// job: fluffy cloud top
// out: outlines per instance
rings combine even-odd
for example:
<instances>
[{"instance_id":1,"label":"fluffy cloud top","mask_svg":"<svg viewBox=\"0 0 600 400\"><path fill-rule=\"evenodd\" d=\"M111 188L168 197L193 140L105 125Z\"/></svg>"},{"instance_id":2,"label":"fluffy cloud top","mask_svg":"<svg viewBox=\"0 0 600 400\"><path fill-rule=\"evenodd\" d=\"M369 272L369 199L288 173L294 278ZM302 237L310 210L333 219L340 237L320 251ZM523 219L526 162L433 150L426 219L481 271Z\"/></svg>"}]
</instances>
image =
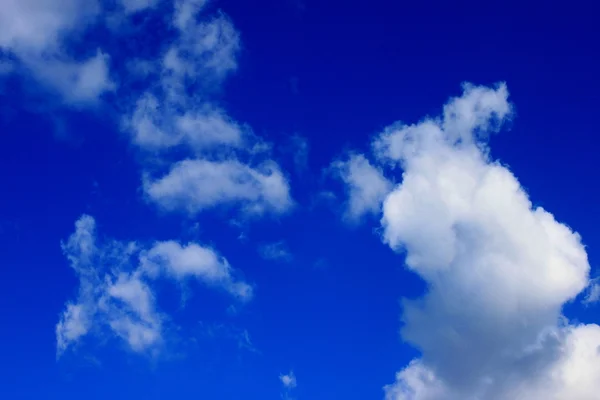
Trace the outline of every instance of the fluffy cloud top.
<instances>
[{"instance_id":1,"label":"fluffy cloud top","mask_svg":"<svg viewBox=\"0 0 600 400\"><path fill-rule=\"evenodd\" d=\"M381 210L382 240L392 248L406 255L406 266L423 278L428 284L428 292L421 298L404 301L402 337L422 352L422 357L413 361L398 374L396 382L386 387L386 398L390 400L481 399L594 399L600 390L600 328L596 325L570 325L561 314L563 304L573 299L589 285L589 268L586 253L579 236L541 207L534 207L516 178L506 167L491 159L483 140L489 132L497 130L512 113L505 84L493 88L465 85L463 95L448 101L440 118L424 120L414 125L394 124L375 139L373 146L376 158L382 163L403 169L401 183L385 196ZM364 196L346 179L350 186L350 201L360 202Z\"/></svg>"},{"instance_id":2,"label":"fluffy cloud top","mask_svg":"<svg viewBox=\"0 0 600 400\"><path fill-rule=\"evenodd\" d=\"M152 282L163 276L178 281L193 278L210 286L221 288L236 298L248 301L252 295L251 286L235 277L235 272L224 258L217 255L212 249L193 243L182 245L174 241L158 242L146 250L135 243L123 243L112 241L104 244L98 242L95 230L95 220L90 216L84 215L76 223L76 230L63 245L63 250L80 282L78 295L75 301L67 303L56 327L58 357L69 347L77 343L87 334L102 334L107 332L122 339L134 352L156 351L162 342L165 317L157 308Z\"/></svg>"}]
</instances>

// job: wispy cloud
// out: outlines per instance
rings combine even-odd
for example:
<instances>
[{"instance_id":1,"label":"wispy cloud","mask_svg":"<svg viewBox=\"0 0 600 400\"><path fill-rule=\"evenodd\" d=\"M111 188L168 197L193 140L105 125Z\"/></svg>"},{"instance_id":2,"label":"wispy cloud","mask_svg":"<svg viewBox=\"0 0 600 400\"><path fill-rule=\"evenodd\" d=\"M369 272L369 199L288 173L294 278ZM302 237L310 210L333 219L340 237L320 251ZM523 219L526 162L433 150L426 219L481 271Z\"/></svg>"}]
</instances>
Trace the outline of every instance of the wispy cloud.
<instances>
[{"instance_id":1,"label":"wispy cloud","mask_svg":"<svg viewBox=\"0 0 600 400\"><path fill-rule=\"evenodd\" d=\"M248 215L259 215L267 213L281 214L286 212L292 204L286 179L275 163L266 163L254 168L235 160L221 161L211 161L200 159L187 159L174 164L166 175L155 180L148 178L143 186L150 200L166 210L173 211L180 210L192 214L220 205L231 206L240 206L242 211Z\"/></svg>"},{"instance_id":2,"label":"wispy cloud","mask_svg":"<svg viewBox=\"0 0 600 400\"><path fill-rule=\"evenodd\" d=\"M178 211L193 214L221 205L237 207L245 215L282 214L292 207L287 178L276 163L268 158L270 146L255 135L249 127L236 121L214 101L211 95L228 75L237 69L237 55L240 48L239 35L229 18L222 13L204 15L205 1L176 1L170 24L175 33L175 38L163 50L157 59L136 61L142 63L147 87L123 117L123 126L131 135L132 141L140 150L168 157L175 149L183 158L171 164L167 169L156 169L154 165L146 165L144 188L148 198L166 211Z\"/></svg>"},{"instance_id":3,"label":"wispy cloud","mask_svg":"<svg viewBox=\"0 0 600 400\"><path fill-rule=\"evenodd\" d=\"M245 329L241 329L232 325L226 324L210 324L200 323L200 334L213 339L227 339L233 341L236 345L238 349L241 349L252 353L261 354L260 350L256 347L251 339L249 332Z\"/></svg>"},{"instance_id":4,"label":"wispy cloud","mask_svg":"<svg viewBox=\"0 0 600 400\"><path fill-rule=\"evenodd\" d=\"M158 59L144 60L136 60L136 71L143 71L145 77L150 83L134 104L131 113L126 114L123 119L124 127L131 132L133 142L141 148L149 150L167 150L177 146L187 146L198 152L206 151L217 146L225 146L237 148L252 144L246 141L247 130L232 119L206 95L190 94L190 90L209 93L211 88L217 87L227 75L237 69L236 56L239 50L239 36L230 20L223 13L214 17L206 16L199 20L204 2L188 0L176 2L170 26L176 33L175 40L165 47Z\"/></svg>"},{"instance_id":5,"label":"wispy cloud","mask_svg":"<svg viewBox=\"0 0 600 400\"><path fill-rule=\"evenodd\" d=\"M588 288L587 293L584 300L584 303L588 304L595 303L600 301L600 278L595 278L597 279L592 280Z\"/></svg>"},{"instance_id":6,"label":"wispy cloud","mask_svg":"<svg viewBox=\"0 0 600 400\"><path fill-rule=\"evenodd\" d=\"M163 329L167 318L157 309L155 296L152 286L153 282L163 277L178 281L194 278L208 286L220 288L239 300L248 301L252 295L252 286L235 277L235 272L225 259L216 254L213 250L195 243L184 245L173 241L158 242L147 249L135 243L124 243L112 240L105 243L99 243L96 232L95 220L90 216L84 215L76 223L76 230L63 245L63 250L79 280L79 291L76 299L67 303L56 327L57 347L57 357L76 344L89 334L99 335L107 333L122 339L132 351L157 353L163 343Z\"/></svg>"},{"instance_id":7,"label":"wispy cloud","mask_svg":"<svg viewBox=\"0 0 600 400\"><path fill-rule=\"evenodd\" d=\"M497 399L548 399L593 398L600 388L600 354L592 350L600 345L600 325L569 325L561 315L562 305L574 298L589 285L589 266L586 253L579 236L542 207L534 207L516 178L506 167L490 159L484 140L488 133L498 130L511 115L507 87L502 84L493 88L465 85L462 96L450 99L439 118L427 118L414 125L394 124L375 139L373 147L376 158L381 164L402 167L401 183L383 197L381 207L374 200L357 209L380 210L383 241L393 249L406 254L406 266L425 280L429 289L422 298L403 301L403 338L422 352L422 358L416 359L397 374L396 382L385 387L387 400L454 399L476 398ZM379 190L368 199L379 199L384 190ZM352 198L354 182L347 180Z\"/></svg>"},{"instance_id":8,"label":"wispy cloud","mask_svg":"<svg viewBox=\"0 0 600 400\"><path fill-rule=\"evenodd\" d=\"M291 371L287 374L280 374L279 378L284 388L288 389L292 389L296 387L297 383L296 378L293 371Z\"/></svg>"},{"instance_id":9,"label":"wispy cloud","mask_svg":"<svg viewBox=\"0 0 600 400\"><path fill-rule=\"evenodd\" d=\"M95 0L68 0L60 2L49 0L6 0L0 8L0 49L14 58L12 72L22 71L31 74L48 89L58 92L65 102L74 105L87 105L95 103L102 94L115 89L116 85L110 77L109 68L110 57L99 48L90 49L83 55L75 56L67 51L64 42L67 37L71 40L79 37L88 27L97 23L101 12L101 4Z\"/></svg>"},{"instance_id":10,"label":"wispy cloud","mask_svg":"<svg viewBox=\"0 0 600 400\"><path fill-rule=\"evenodd\" d=\"M292 261L293 257L287 246L284 241L278 241L276 242L270 243L259 246L258 250L261 257L267 260L288 262Z\"/></svg>"},{"instance_id":11,"label":"wispy cloud","mask_svg":"<svg viewBox=\"0 0 600 400\"><path fill-rule=\"evenodd\" d=\"M330 168L346 185L348 193L347 209L345 214L348 221L357 223L364 214L377 214L385 197L392 189L392 182L385 178L380 168L373 166L365 156L358 154L352 154L347 161L337 161L331 164Z\"/></svg>"},{"instance_id":12,"label":"wispy cloud","mask_svg":"<svg viewBox=\"0 0 600 400\"><path fill-rule=\"evenodd\" d=\"M250 127L235 120L220 105L215 94L221 90L223 81L238 68L237 58L241 47L239 34L231 20L223 12L208 12L205 0L176 0L160 8L168 13L156 23L163 24L164 39L158 42L153 38L151 55L134 53L125 58L118 57L113 62L107 50L75 46L86 34L107 24L108 13L123 21L128 21L138 12L154 12L158 0L121 0L110 6L98 0L68 0L60 3L50 0L10 0L0 8L0 52L8 57L1 62L3 75L15 72L34 77L43 87L58 92L66 103L77 107L98 104L103 94L110 91L117 91L119 101L115 111L120 115L120 127L130 135L131 141L146 157L140 157L145 178L143 187L149 199L165 210L195 213L223 204L237 207L242 213L255 216L269 213L282 214L293 206L287 176L270 156L271 145L255 135ZM117 28L108 31L116 41L124 39L144 43L147 39L143 31L123 32ZM135 90L131 90L131 81L135 81Z\"/></svg>"},{"instance_id":13,"label":"wispy cloud","mask_svg":"<svg viewBox=\"0 0 600 400\"><path fill-rule=\"evenodd\" d=\"M293 155L294 164L295 168L298 173L302 173L306 171L308 167L309 144L306 138L297 134L290 137L290 150Z\"/></svg>"},{"instance_id":14,"label":"wispy cloud","mask_svg":"<svg viewBox=\"0 0 600 400\"><path fill-rule=\"evenodd\" d=\"M249 219L271 214L282 215L294 206L286 174L270 156L270 145L253 133L250 127L235 120L215 100L224 80L238 68L237 57L241 47L239 35L231 20L222 12L208 12L204 0L176 0L160 8L166 14L157 20L164 30L164 40L157 42L152 37L153 56L132 54L111 70L111 57L100 49L90 50L85 57L72 57L64 40L75 41L89 29L106 23L111 25L108 33L120 38L120 27L136 13L157 11L158 0L121 0L112 5L110 18L106 15L105 2L72 0L59 4L49 0L10 1L0 9L0 47L39 81L61 93L65 100L79 105L98 100L105 91L119 89L120 128L125 131L138 152L143 176L142 187L147 200L162 210L194 215L218 207L233 209L237 217ZM98 245L93 217L83 216L77 223L76 231L62 248L80 280L79 293L75 300L67 304L56 328L58 356L87 336L107 333L120 338L135 352L156 352L163 345L165 325L171 320L158 309L153 286L158 279L184 280L191 279L221 290L240 301L247 301L253 297L253 287L237 277L236 272L216 250L196 243L184 243L174 240L158 242L151 246L113 241ZM110 77L114 70L123 75L119 81L125 86L118 88ZM141 42L147 39L134 30L131 35ZM125 93L132 80L136 89Z\"/></svg>"},{"instance_id":15,"label":"wispy cloud","mask_svg":"<svg viewBox=\"0 0 600 400\"><path fill-rule=\"evenodd\" d=\"M290 373L284 374L280 374L279 378L281 382L283 389L282 395L282 399L287 400L292 400L291 393L297 386L297 382L296 377L293 371L288 372Z\"/></svg>"}]
</instances>

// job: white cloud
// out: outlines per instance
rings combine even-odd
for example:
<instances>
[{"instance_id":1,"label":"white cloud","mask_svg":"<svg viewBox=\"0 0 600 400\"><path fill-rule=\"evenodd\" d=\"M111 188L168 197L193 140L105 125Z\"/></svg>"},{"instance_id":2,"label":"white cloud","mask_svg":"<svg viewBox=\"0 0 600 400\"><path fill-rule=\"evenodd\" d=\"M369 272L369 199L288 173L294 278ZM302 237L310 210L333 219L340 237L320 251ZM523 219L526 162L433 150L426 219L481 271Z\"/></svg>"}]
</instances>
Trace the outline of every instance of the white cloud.
<instances>
[{"instance_id":1,"label":"white cloud","mask_svg":"<svg viewBox=\"0 0 600 400\"><path fill-rule=\"evenodd\" d=\"M428 290L422 298L404 301L402 337L421 351L422 355L397 374L396 382L385 389L387 400L518 399L593 399L600 390L600 328L596 325L569 325L561 314L563 304L575 298L589 283L589 266L586 253L579 236L541 207L534 207L516 178L506 167L492 160L482 139L488 132L497 130L512 113L505 85L493 88L465 85L463 96L449 100L441 118L424 120L414 125L396 124L386 130L375 140L373 148L380 161L402 168L402 182L384 199L382 210L383 240L393 249L404 253L406 266L425 280Z\"/></svg>"},{"instance_id":2,"label":"white cloud","mask_svg":"<svg viewBox=\"0 0 600 400\"><path fill-rule=\"evenodd\" d=\"M162 342L162 322L164 317L156 310L154 295L150 287L140 272L136 271L132 273L125 273L121 272L115 277L106 276L104 286L97 288L103 292L98 301L98 307L104 314L106 321L114 333L125 341L133 351L140 352L156 348Z\"/></svg>"},{"instance_id":3,"label":"white cloud","mask_svg":"<svg viewBox=\"0 0 600 400\"><path fill-rule=\"evenodd\" d=\"M214 100L223 80L237 68L237 58L240 48L239 34L228 17L220 12L209 14L204 11L205 0L174 0L171 15L164 16L164 43L152 43L159 55L154 58L142 58L135 54L112 72L125 72L124 84L135 82L136 89L126 103L121 119L122 129L131 135L131 142L158 163L143 164L144 186L146 197L165 210L185 211L191 214L222 205L237 208L245 217L285 213L292 205L287 178L276 163L270 159L270 146L255 135L248 126L235 120ZM246 301L252 298L253 288L213 249L194 243L181 244L175 241L165 241L146 247L133 243L110 242L96 243L94 218L83 216L77 223L77 230L62 247L80 281L77 298L67 303L56 327L58 356L87 336L106 335L119 338L127 347L136 352L155 352L164 342L163 332L170 319L159 310L153 288L156 280L165 278L177 281L195 279L206 285L220 289L238 300ZM111 76L111 57L101 49L89 48L77 41L93 28L105 24L113 35L119 36L124 20L132 14L155 7L159 0L120 0L113 14L104 15L100 0L69 0L59 3L52 0L9 0L0 10L0 52L7 53L10 67L1 67L3 74L17 70L24 75L30 74L47 88L61 94L64 102L74 106L93 105L105 92L118 90ZM71 54L71 42L77 45L77 54Z\"/></svg>"},{"instance_id":4,"label":"white cloud","mask_svg":"<svg viewBox=\"0 0 600 400\"><path fill-rule=\"evenodd\" d=\"M164 276L178 281L192 277L212 286L222 288L233 296L242 300L251 299L252 287L240 279L234 279L235 272L223 258L217 256L213 250L193 243L183 246L173 241L159 242L149 249L144 249L133 243L110 242L98 245L95 230L95 221L92 217L84 215L76 223L76 230L63 245L63 250L79 279L79 289L76 301L67 303L56 327L57 347L57 357L69 348L77 344L87 335L108 333L120 338L135 352L156 352L163 342L163 333L166 317L157 308L155 295L151 286L154 281Z\"/></svg>"},{"instance_id":5,"label":"white cloud","mask_svg":"<svg viewBox=\"0 0 600 400\"><path fill-rule=\"evenodd\" d=\"M66 0L59 3L53 0L4 0L0 9L0 47L17 52L19 54L27 54L57 51L66 34L81 28L95 19L100 11L99 3L95 0Z\"/></svg>"},{"instance_id":6,"label":"white cloud","mask_svg":"<svg viewBox=\"0 0 600 400\"><path fill-rule=\"evenodd\" d=\"M177 76L194 78L203 73L210 72L217 78L222 78L237 68L237 54L240 48L239 35L232 23L224 14L220 14L206 21L199 21L198 17L205 1L188 0L184 1L177 1L173 20L173 24L180 32L179 40L167 51L163 60L164 68Z\"/></svg>"},{"instance_id":7,"label":"white cloud","mask_svg":"<svg viewBox=\"0 0 600 400\"><path fill-rule=\"evenodd\" d=\"M177 0L174 2L175 6L175 12L173 18L173 24L178 30L184 31L190 27L195 27L197 23L197 16L206 4L208 0Z\"/></svg>"},{"instance_id":8,"label":"white cloud","mask_svg":"<svg viewBox=\"0 0 600 400\"><path fill-rule=\"evenodd\" d=\"M594 303L600 301L600 287L599 278L597 278L593 280L593 281L590 285L586 296L584 300L585 303Z\"/></svg>"},{"instance_id":9,"label":"white cloud","mask_svg":"<svg viewBox=\"0 0 600 400\"><path fill-rule=\"evenodd\" d=\"M116 86L109 76L109 63L110 57L102 51L98 50L95 56L82 61L63 60L54 58L48 59L35 59L29 60L28 66L34 70L37 78L45 83L48 87L52 88L63 95L64 100L68 103L73 105L84 104L82 105L91 104L97 101L99 96L103 93L115 90Z\"/></svg>"},{"instance_id":10,"label":"white cloud","mask_svg":"<svg viewBox=\"0 0 600 400\"><path fill-rule=\"evenodd\" d=\"M282 213L288 210L292 204L287 181L275 163L267 162L256 168L251 167L234 160L229 160L220 162L196 159L178 162L172 167L168 174L157 180L148 179L144 186L145 190L150 199L166 210L184 210L192 214L223 204L227 205L240 204L244 211L249 214L261 214L267 212Z\"/></svg>"},{"instance_id":11,"label":"white cloud","mask_svg":"<svg viewBox=\"0 0 600 400\"><path fill-rule=\"evenodd\" d=\"M193 277L207 284L222 287L231 294L243 300L249 300L252 296L252 287L243 281L236 280L233 276L233 271L226 259L218 255L214 250L191 243L185 246L173 241L157 242L145 255L144 262L145 267L162 268L166 274L170 275L179 280Z\"/></svg>"},{"instance_id":12,"label":"white cloud","mask_svg":"<svg viewBox=\"0 0 600 400\"><path fill-rule=\"evenodd\" d=\"M130 114L124 117L124 127L132 133L134 143L144 150L165 150L178 145L188 145L197 152L209 150L212 146L225 145L238 148L245 144L245 130L221 109L213 104L203 92L210 93L211 89L218 86L226 76L237 68L236 57L240 47L239 36L230 20L223 13L211 18L201 15L205 2L194 0L176 1L172 22L178 33L176 37L164 51L158 61L136 60L135 66L152 75L155 82L146 92L141 95Z\"/></svg>"},{"instance_id":13,"label":"white cloud","mask_svg":"<svg viewBox=\"0 0 600 400\"><path fill-rule=\"evenodd\" d=\"M444 107L442 119L426 119L417 124L409 126L397 123L385 130L373 144L374 151L378 157L396 162L404 163L414 159L420 159L420 154L424 151L438 151L438 143L470 149L472 145L479 144L478 140L484 138L487 133L497 131L501 125L511 114L511 105L507 100L508 92L505 84L500 85L494 90L490 90L486 87L463 84L464 96L456 98L452 98Z\"/></svg>"},{"instance_id":14,"label":"white cloud","mask_svg":"<svg viewBox=\"0 0 600 400\"><path fill-rule=\"evenodd\" d=\"M296 377L293 371L291 371L287 374L280 374L279 378L284 388L288 390L290 389L294 389L297 385Z\"/></svg>"},{"instance_id":15,"label":"white cloud","mask_svg":"<svg viewBox=\"0 0 600 400\"><path fill-rule=\"evenodd\" d=\"M270 146L256 137L248 127L234 120L212 100L211 94L228 74L237 68L237 56L240 46L238 33L231 22L224 14L203 15L205 1L176 0L170 24L178 33L155 61L137 60L133 68L139 69L152 82L139 97L128 114L123 117L123 127L131 133L133 143L141 149L161 155L176 148L188 158L170 165L170 170L162 177L149 173L145 174L144 189L149 199L168 211L184 211L192 214L221 205L239 205L245 214L284 213L292 204L287 180L276 163L269 159Z\"/></svg>"},{"instance_id":16,"label":"white cloud","mask_svg":"<svg viewBox=\"0 0 600 400\"><path fill-rule=\"evenodd\" d=\"M182 133L187 139L191 147L198 149L208 148L220 144L235 147L240 147L243 143L243 134L242 129L239 125L220 110L208 108L203 110L188 112L175 118L175 125L178 131Z\"/></svg>"},{"instance_id":17,"label":"white cloud","mask_svg":"<svg viewBox=\"0 0 600 400\"><path fill-rule=\"evenodd\" d=\"M240 125L229 117L221 110L207 103L193 107L189 111L163 113L168 104L161 103L157 97L149 92L138 99L133 114L125 120L125 127L131 129L133 133L133 142L142 148L148 150L164 150L182 145L187 145L196 152L200 152L220 147L240 148L244 145L249 143L249 136Z\"/></svg>"},{"instance_id":18,"label":"white cloud","mask_svg":"<svg viewBox=\"0 0 600 400\"><path fill-rule=\"evenodd\" d=\"M221 83L224 78L237 69L237 57L240 47L239 35L232 23L223 13L212 17L201 15L204 1L186 0L176 2L172 23L173 27L178 30L178 36L168 47L157 62L161 71L158 88L166 106L172 109L167 111L176 114L181 106L188 109L198 107L198 97L189 94L189 86L195 87L198 94L202 91L208 91Z\"/></svg>"},{"instance_id":19,"label":"white cloud","mask_svg":"<svg viewBox=\"0 0 600 400\"><path fill-rule=\"evenodd\" d=\"M78 59L74 58L65 51L64 39L68 36L74 38L95 22L101 10L99 2L95 0L69 0L58 2L51 0L5 0L0 8L0 49L14 56L24 68L13 68L13 71L21 71L31 72L35 78L47 87L60 93L66 102L73 104L89 104L95 102L104 92L113 90L115 86L109 75L108 56L98 49L95 55Z\"/></svg>"},{"instance_id":20,"label":"white cloud","mask_svg":"<svg viewBox=\"0 0 600 400\"><path fill-rule=\"evenodd\" d=\"M375 214L380 211L382 202L385 197L392 189L392 183L384 177L381 169L375 167L362 155L356 155L352 154L347 161L338 161L333 163L331 167L339 176L346 185L348 190L349 199L346 214L350 220L356 221L366 214Z\"/></svg>"},{"instance_id":21,"label":"white cloud","mask_svg":"<svg viewBox=\"0 0 600 400\"><path fill-rule=\"evenodd\" d=\"M143 148L149 147L154 150L186 142L192 146L203 143L238 143L241 139L240 127L221 110L214 106L202 93L219 84L228 74L237 68L236 57L240 47L238 34L230 20L222 14L209 18L200 16L204 2L191 0L176 1L172 24L178 31L177 36L163 52L158 60L136 60L136 67L143 66L143 71L154 75L155 83L140 98L130 116L125 116L125 126L132 131L135 143ZM153 131L159 138L148 137ZM149 123L158 129L148 130Z\"/></svg>"},{"instance_id":22,"label":"white cloud","mask_svg":"<svg viewBox=\"0 0 600 400\"><path fill-rule=\"evenodd\" d=\"M261 257L267 260L290 262L293 258L293 257L286 245L284 241L278 241L276 242L267 244L260 246L258 250Z\"/></svg>"},{"instance_id":23,"label":"white cloud","mask_svg":"<svg viewBox=\"0 0 600 400\"><path fill-rule=\"evenodd\" d=\"M95 220L88 216L82 216L75 224L76 229L67 242L62 244L63 250L71 265L80 279L80 283L77 301L76 303L68 303L56 327L57 345L57 355L62 354L70 344L75 343L82 337L88 333L91 327L91 320L95 315L97 307L95 300L95 287L100 284L100 279L94 265L97 250L95 240Z\"/></svg>"},{"instance_id":24,"label":"white cloud","mask_svg":"<svg viewBox=\"0 0 600 400\"><path fill-rule=\"evenodd\" d=\"M79 292L76 301L68 304L56 328L58 357L69 347L79 343L82 338L93 331L99 333L106 329L120 337L135 351L144 351L159 343L161 336L161 316L155 309L153 295L139 273L128 273L121 271L136 250L134 244L126 245L114 242L104 246L98 246L96 238L95 219L84 214L76 223L76 230L63 245L63 250L80 281Z\"/></svg>"},{"instance_id":25,"label":"white cloud","mask_svg":"<svg viewBox=\"0 0 600 400\"><path fill-rule=\"evenodd\" d=\"M90 328L91 321L89 321L89 311L83 309L88 305L82 304L71 304L67 303L66 307L56 327L55 332L57 340L57 356L59 356L66 350L68 346L79 341L79 339L87 334Z\"/></svg>"}]
</instances>

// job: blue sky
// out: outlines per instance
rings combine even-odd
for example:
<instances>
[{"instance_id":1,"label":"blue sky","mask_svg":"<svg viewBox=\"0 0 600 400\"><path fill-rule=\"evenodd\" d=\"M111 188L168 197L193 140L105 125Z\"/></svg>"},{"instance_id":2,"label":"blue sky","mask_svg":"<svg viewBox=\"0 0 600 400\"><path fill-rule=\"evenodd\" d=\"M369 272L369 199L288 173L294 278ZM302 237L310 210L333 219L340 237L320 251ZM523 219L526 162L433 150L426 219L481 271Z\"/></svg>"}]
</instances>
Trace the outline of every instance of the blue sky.
<instances>
[{"instance_id":1,"label":"blue sky","mask_svg":"<svg viewBox=\"0 0 600 400\"><path fill-rule=\"evenodd\" d=\"M235 0L4 0L0 9L0 152L2 272L0 299L4 328L0 330L0 396L4 398L85 398L330 399L596 399L600 389L600 338L597 222L596 111L600 103L596 45L598 33L591 8L416 4L380 1L361 3L279 0L246 2Z\"/></svg>"}]
</instances>

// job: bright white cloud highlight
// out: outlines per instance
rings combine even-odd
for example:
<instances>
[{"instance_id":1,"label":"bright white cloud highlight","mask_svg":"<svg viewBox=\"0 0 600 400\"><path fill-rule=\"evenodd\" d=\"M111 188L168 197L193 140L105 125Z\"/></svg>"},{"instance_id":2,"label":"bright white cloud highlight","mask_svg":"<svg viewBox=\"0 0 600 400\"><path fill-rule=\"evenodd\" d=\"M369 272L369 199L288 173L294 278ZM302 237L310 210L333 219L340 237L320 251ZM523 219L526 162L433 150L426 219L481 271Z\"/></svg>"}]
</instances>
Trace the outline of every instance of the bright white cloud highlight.
<instances>
[{"instance_id":1,"label":"bright white cloud highlight","mask_svg":"<svg viewBox=\"0 0 600 400\"><path fill-rule=\"evenodd\" d=\"M382 209L383 241L393 249L406 253L406 266L427 281L428 291L422 298L404 301L402 337L422 352L422 357L413 361L397 374L396 382L385 388L387 400L519 399L592 400L600 391L600 328L596 325L569 325L560 312L563 304L573 299L588 286L590 269L580 237L567 226L556 221L552 214L540 207L534 207L516 178L506 167L491 159L483 140L488 133L496 131L512 113L505 85L493 88L465 85L463 95L448 102L440 118L424 120L414 125L394 124L375 139L373 147L377 159L388 165L402 167L401 183L384 198Z\"/></svg>"},{"instance_id":2,"label":"bright white cloud highlight","mask_svg":"<svg viewBox=\"0 0 600 400\"><path fill-rule=\"evenodd\" d=\"M57 357L63 354L66 349L77 344L86 335L108 333L120 338L135 352L157 351L163 340L165 317L158 309L152 283L163 276L178 281L194 278L210 286L221 288L236 298L248 301L252 295L252 286L235 277L236 273L224 258L218 256L214 250L192 243L182 245L174 241L158 242L148 249L144 249L134 243L123 243L112 241L105 244L98 243L95 227L95 220L90 216L84 215L76 223L76 230L63 245L63 250L80 282L78 294L75 301L67 303L56 327L57 347Z\"/></svg>"}]
</instances>

